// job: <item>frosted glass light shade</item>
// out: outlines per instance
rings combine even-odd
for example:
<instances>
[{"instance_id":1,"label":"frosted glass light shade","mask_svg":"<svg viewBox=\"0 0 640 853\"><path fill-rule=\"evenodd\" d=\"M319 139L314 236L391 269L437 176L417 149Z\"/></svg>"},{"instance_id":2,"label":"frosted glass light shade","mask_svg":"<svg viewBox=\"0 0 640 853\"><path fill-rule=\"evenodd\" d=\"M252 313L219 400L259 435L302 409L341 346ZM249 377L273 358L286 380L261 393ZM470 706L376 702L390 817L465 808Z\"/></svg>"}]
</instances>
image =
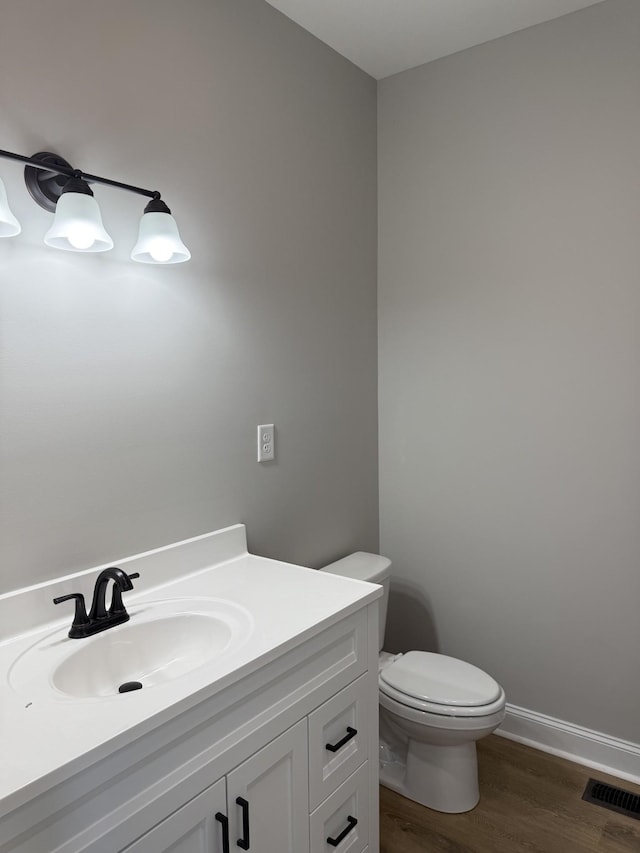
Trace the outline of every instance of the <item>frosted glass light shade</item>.
<instances>
[{"instance_id":1,"label":"frosted glass light shade","mask_svg":"<svg viewBox=\"0 0 640 853\"><path fill-rule=\"evenodd\" d=\"M0 178L0 237L9 237L17 235L21 232L21 228L20 224L13 214L9 206L5 186Z\"/></svg>"},{"instance_id":2,"label":"frosted glass light shade","mask_svg":"<svg viewBox=\"0 0 640 853\"><path fill-rule=\"evenodd\" d=\"M131 259L138 262L154 264L173 264L188 261L191 256L190 252L181 240L176 222L170 212L145 212L140 220L138 240L131 253Z\"/></svg>"},{"instance_id":3,"label":"frosted glass light shade","mask_svg":"<svg viewBox=\"0 0 640 853\"><path fill-rule=\"evenodd\" d=\"M64 192L57 201L54 220L44 239L45 244L58 249L81 252L104 252L113 248L113 241L104 228L99 207L94 197L85 193Z\"/></svg>"}]
</instances>

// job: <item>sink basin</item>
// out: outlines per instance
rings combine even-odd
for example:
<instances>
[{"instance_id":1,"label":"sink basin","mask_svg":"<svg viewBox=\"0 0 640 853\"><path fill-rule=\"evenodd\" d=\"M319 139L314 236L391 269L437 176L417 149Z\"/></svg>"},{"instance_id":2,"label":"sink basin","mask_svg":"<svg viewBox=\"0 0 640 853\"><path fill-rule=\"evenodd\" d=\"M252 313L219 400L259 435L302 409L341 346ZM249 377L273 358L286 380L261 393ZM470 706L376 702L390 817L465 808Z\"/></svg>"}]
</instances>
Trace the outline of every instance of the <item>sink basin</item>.
<instances>
[{"instance_id":1,"label":"sink basin","mask_svg":"<svg viewBox=\"0 0 640 853\"><path fill-rule=\"evenodd\" d=\"M203 598L199 599L173 599L134 605L129 608L130 621L89 638L72 640L66 636L68 628L57 631L27 649L14 663L9 674L10 685L24 695L36 695L43 685L65 696L83 699L104 698L135 690L158 686L182 677L241 647L251 634L252 622L250 615L240 606L224 600Z\"/></svg>"},{"instance_id":2,"label":"sink basin","mask_svg":"<svg viewBox=\"0 0 640 853\"><path fill-rule=\"evenodd\" d=\"M228 648L232 638L232 629L227 621L208 615L193 613L166 616L139 623L128 623L118 632L100 634L94 641L72 653L55 668L51 678L54 687L64 693L78 697L112 695L125 683L139 682L145 687L156 685L183 675L217 657Z\"/></svg>"}]
</instances>

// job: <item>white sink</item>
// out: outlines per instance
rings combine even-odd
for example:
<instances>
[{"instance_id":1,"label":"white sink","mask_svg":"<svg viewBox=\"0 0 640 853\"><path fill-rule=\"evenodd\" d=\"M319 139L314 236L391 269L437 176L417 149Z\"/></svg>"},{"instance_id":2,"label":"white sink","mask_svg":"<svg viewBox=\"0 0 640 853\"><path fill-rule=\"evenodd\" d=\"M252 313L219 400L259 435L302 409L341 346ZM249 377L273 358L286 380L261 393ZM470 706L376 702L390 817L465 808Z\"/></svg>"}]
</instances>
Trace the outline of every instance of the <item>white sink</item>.
<instances>
[{"instance_id":1,"label":"white sink","mask_svg":"<svg viewBox=\"0 0 640 853\"><path fill-rule=\"evenodd\" d=\"M129 608L130 621L89 638L72 640L67 637L68 628L60 629L35 643L16 659L9 673L9 681L13 689L26 696L37 697L43 689L56 691L69 698L94 699L119 696L123 685L127 685L126 690L146 689L173 681L240 648L251 635L253 622L247 610L229 601L207 598L157 600Z\"/></svg>"}]
</instances>

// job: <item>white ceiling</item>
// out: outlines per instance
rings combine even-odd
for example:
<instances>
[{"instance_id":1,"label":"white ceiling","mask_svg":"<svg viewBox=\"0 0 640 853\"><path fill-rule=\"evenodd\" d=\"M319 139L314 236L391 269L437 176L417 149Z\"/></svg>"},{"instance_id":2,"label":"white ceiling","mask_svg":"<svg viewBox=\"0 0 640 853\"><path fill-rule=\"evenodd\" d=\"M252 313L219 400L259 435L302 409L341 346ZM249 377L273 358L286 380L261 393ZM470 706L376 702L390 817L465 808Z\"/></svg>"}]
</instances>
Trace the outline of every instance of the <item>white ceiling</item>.
<instances>
[{"instance_id":1,"label":"white ceiling","mask_svg":"<svg viewBox=\"0 0 640 853\"><path fill-rule=\"evenodd\" d=\"M267 0L270 4L371 75L379 79L470 47L596 4L604 0Z\"/></svg>"}]
</instances>

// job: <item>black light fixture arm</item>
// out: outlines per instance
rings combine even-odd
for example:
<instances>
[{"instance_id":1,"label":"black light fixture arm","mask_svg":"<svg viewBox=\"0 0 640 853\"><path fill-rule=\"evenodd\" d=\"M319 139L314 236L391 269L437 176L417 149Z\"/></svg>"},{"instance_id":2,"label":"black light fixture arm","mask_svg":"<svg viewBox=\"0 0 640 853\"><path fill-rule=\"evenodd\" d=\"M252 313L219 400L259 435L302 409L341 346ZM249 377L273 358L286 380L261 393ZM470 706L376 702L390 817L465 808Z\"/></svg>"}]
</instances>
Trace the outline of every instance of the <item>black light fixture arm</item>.
<instances>
[{"instance_id":1,"label":"black light fixture arm","mask_svg":"<svg viewBox=\"0 0 640 853\"><path fill-rule=\"evenodd\" d=\"M89 183L96 183L115 187L135 193L153 199L161 199L161 193L156 190L150 190L88 173L74 168L59 156L45 152L39 153L31 157L0 149L0 157L24 163L26 167L25 176L32 169L51 173L56 176L62 176L66 178L79 178ZM38 202L42 204L42 200L35 198ZM48 205L43 205L50 209Z\"/></svg>"},{"instance_id":2,"label":"black light fixture arm","mask_svg":"<svg viewBox=\"0 0 640 853\"><path fill-rule=\"evenodd\" d=\"M96 183L111 186L130 191L134 193L154 199L160 199L161 193L156 190L152 191L132 185L97 176L84 172L79 172L78 176L89 183Z\"/></svg>"},{"instance_id":3,"label":"black light fixture arm","mask_svg":"<svg viewBox=\"0 0 640 853\"><path fill-rule=\"evenodd\" d=\"M15 160L39 169L65 175L72 178L77 170L72 169L71 167L67 168L63 166L54 166L39 160L34 157L29 157L12 152L0 149L0 156L6 159Z\"/></svg>"}]
</instances>

